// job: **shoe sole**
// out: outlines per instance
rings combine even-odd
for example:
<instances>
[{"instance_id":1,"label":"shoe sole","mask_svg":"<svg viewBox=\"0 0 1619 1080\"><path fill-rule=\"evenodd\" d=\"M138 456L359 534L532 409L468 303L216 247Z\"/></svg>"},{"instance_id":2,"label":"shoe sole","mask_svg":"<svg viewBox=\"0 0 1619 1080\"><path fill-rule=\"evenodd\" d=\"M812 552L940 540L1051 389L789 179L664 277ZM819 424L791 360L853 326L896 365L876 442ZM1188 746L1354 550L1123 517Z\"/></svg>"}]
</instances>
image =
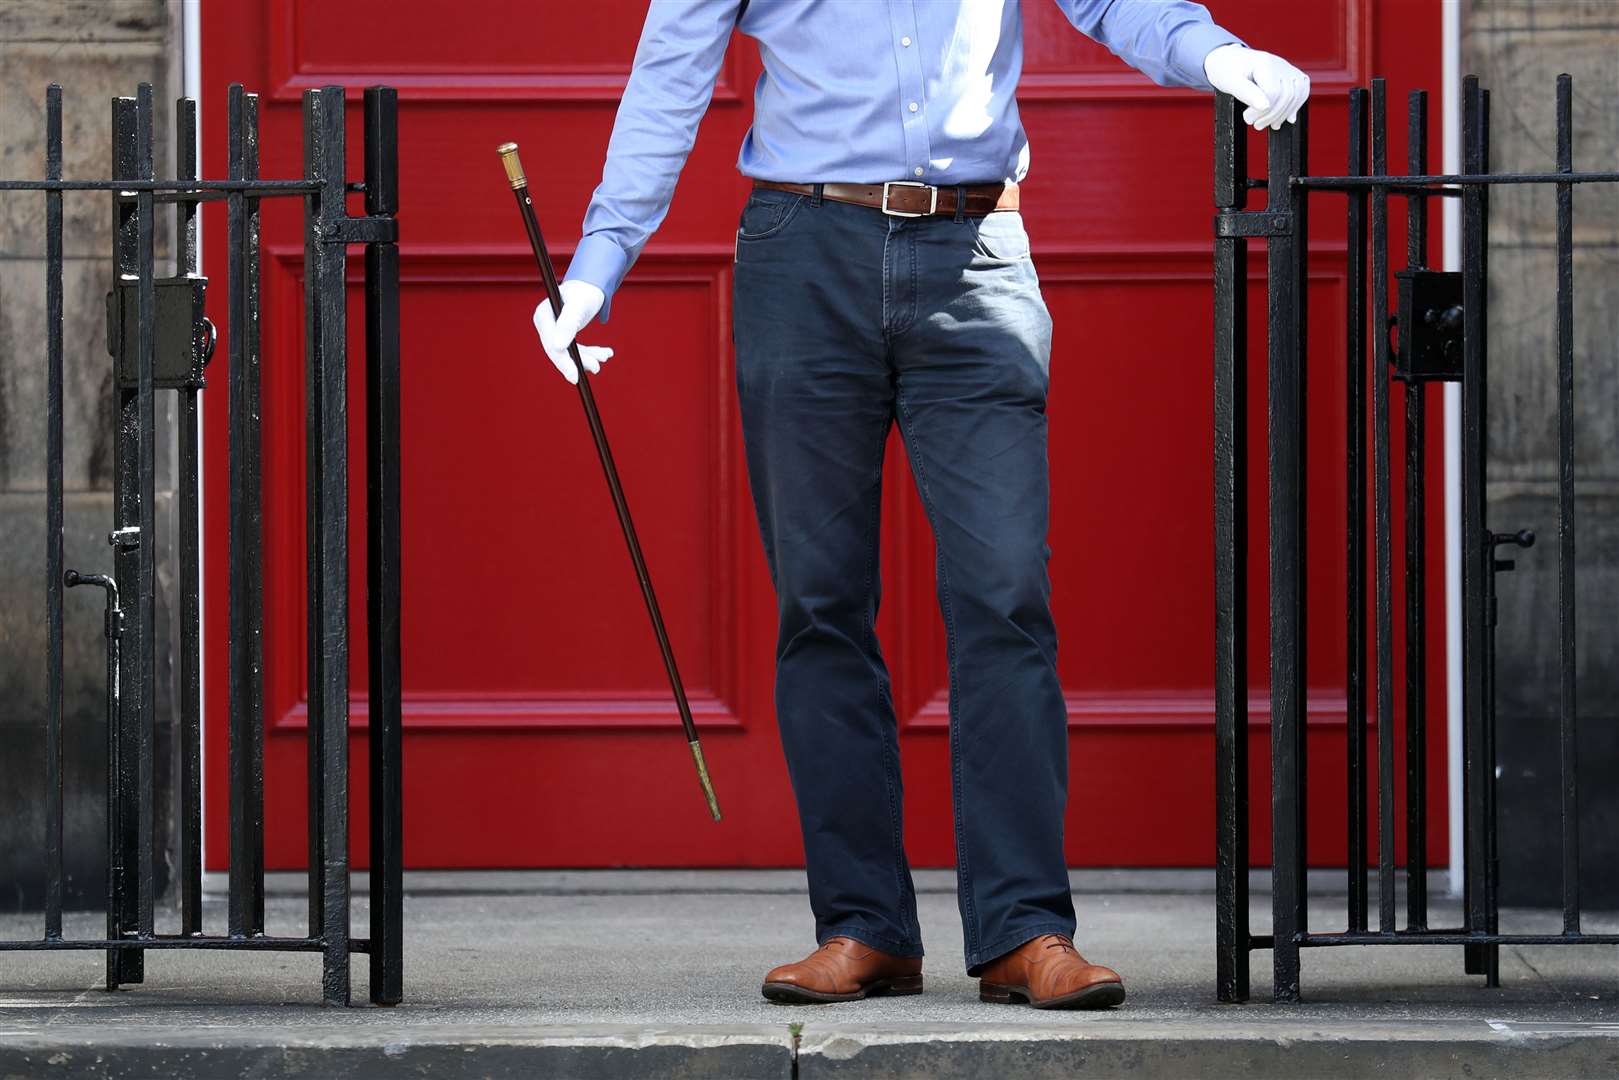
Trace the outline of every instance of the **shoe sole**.
<instances>
[{"instance_id":1,"label":"shoe sole","mask_svg":"<svg viewBox=\"0 0 1619 1080\"><path fill-rule=\"evenodd\" d=\"M1026 1004L1037 1009L1101 1009L1117 1006L1125 1000L1125 990L1120 982L1097 983L1069 994L1047 999L1035 999L1025 987L1006 986L980 982L980 1001L1003 1004Z\"/></svg>"},{"instance_id":2,"label":"shoe sole","mask_svg":"<svg viewBox=\"0 0 1619 1080\"><path fill-rule=\"evenodd\" d=\"M916 976L877 980L851 993L820 992L790 983L765 982L762 987L763 997L779 1004L825 1004L861 1000L869 997L888 996L905 996L923 993L923 976Z\"/></svg>"}]
</instances>

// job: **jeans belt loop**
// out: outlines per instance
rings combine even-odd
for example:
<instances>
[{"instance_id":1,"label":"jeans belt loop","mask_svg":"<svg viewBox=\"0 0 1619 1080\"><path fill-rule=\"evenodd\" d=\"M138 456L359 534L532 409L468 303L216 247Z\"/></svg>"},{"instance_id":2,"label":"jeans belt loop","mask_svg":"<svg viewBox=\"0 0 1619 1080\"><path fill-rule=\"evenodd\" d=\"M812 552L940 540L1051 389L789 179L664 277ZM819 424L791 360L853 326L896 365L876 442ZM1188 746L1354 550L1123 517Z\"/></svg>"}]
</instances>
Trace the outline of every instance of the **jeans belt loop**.
<instances>
[{"instance_id":1,"label":"jeans belt loop","mask_svg":"<svg viewBox=\"0 0 1619 1080\"><path fill-rule=\"evenodd\" d=\"M956 210L954 220L957 224L964 223L966 214L967 189L965 184L958 184L956 188Z\"/></svg>"},{"instance_id":2,"label":"jeans belt loop","mask_svg":"<svg viewBox=\"0 0 1619 1080\"><path fill-rule=\"evenodd\" d=\"M810 205L817 208L821 206L823 202L823 196L824 184L818 182L813 185L813 192Z\"/></svg>"}]
</instances>

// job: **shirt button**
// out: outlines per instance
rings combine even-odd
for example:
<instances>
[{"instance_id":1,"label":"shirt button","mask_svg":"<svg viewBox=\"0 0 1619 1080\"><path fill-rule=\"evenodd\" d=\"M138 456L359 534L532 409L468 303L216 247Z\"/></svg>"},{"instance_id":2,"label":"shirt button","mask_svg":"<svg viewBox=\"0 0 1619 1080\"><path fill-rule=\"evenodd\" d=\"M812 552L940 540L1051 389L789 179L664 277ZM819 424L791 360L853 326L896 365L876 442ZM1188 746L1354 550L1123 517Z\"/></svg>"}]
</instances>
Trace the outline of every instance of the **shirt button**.
<instances>
[{"instance_id":1,"label":"shirt button","mask_svg":"<svg viewBox=\"0 0 1619 1080\"><path fill-rule=\"evenodd\" d=\"M914 175L921 176L925 173L923 167L919 166L914 168Z\"/></svg>"},{"instance_id":2,"label":"shirt button","mask_svg":"<svg viewBox=\"0 0 1619 1080\"><path fill-rule=\"evenodd\" d=\"M901 40L902 47L908 47L912 44L912 39L908 36L904 36Z\"/></svg>"},{"instance_id":3,"label":"shirt button","mask_svg":"<svg viewBox=\"0 0 1619 1080\"><path fill-rule=\"evenodd\" d=\"M909 111L913 113L917 112L919 110L919 106L917 102L910 102L909 105Z\"/></svg>"}]
</instances>

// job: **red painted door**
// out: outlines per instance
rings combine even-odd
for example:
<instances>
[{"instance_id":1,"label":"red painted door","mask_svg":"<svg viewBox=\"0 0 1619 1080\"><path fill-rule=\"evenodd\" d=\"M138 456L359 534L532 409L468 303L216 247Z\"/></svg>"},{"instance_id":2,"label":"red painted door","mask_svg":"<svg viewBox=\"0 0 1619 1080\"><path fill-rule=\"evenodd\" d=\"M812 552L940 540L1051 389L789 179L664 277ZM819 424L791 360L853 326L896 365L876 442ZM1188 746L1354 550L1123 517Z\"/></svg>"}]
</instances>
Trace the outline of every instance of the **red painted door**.
<instances>
[{"instance_id":1,"label":"red painted door","mask_svg":"<svg viewBox=\"0 0 1619 1080\"><path fill-rule=\"evenodd\" d=\"M299 95L306 86L349 85L351 178L360 175L358 88L380 81L400 88L404 458L406 857L410 866L799 865L802 849L772 713L773 600L750 508L734 403L729 324L731 241L747 185L733 169L760 64L747 39L735 40L669 216L622 289L610 327L587 335L619 352L595 386L695 707L726 817L709 824L576 399L538 351L529 322L536 277L493 147L520 141L540 219L564 264L599 170L645 3L468 0L451 16L433 0L209 0L203 5L205 171L224 175L224 87L236 80L261 93L264 176L300 176ZM1022 105L1034 158L1023 204L1056 330L1051 401L1054 579L1074 783L1068 848L1074 864L1207 865L1212 858L1210 103L1206 94L1161 90L1070 29L1053 3L1029 0ZM301 866L305 841L301 228L295 208L267 204L263 216L268 866ZM943 636L933 597L931 540L896 440L890 457L881 635L894 671L906 774L908 847L917 866L951 863ZM1307 67L1316 83L1314 161L1342 161L1345 89L1380 71L1406 86L1439 87L1439 3L1426 0L1332 0L1301 20L1290 0L1227 0L1215 13L1232 30ZM1342 606L1312 606L1312 771L1340 790L1343 721ZM1342 224L1322 210L1312 296L1318 416L1341 415ZM1317 424L1311 483L1318 587L1332 590L1342 521L1341 425ZM207 394L208 626L225 627L225 394ZM207 641L211 867L225 866L225 642L221 631ZM1313 807L1321 857L1343 856L1337 799ZM212 205L204 237L209 265L224 263L223 212ZM364 762L364 668L355 665L355 761ZM1255 518L1255 603L1263 602L1262 519ZM364 588L362 534L351 545L356 590ZM365 852L363 802L356 798L354 852ZM1252 670L1262 679L1262 626L1255 626ZM224 332L224 293L216 291L211 315ZM358 315L350 319L352 356L361 356ZM1256 739L1255 782L1263 783L1263 738ZM1438 778L1444 724L1434 719Z\"/></svg>"}]
</instances>

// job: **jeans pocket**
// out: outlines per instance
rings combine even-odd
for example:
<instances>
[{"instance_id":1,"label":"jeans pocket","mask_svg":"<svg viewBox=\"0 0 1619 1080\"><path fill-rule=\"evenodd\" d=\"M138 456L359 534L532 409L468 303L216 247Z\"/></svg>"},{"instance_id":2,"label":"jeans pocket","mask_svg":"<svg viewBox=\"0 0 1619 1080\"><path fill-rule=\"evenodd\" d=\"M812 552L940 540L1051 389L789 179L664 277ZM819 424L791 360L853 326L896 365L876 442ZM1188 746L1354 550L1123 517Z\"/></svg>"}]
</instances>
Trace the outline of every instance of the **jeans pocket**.
<instances>
[{"instance_id":1,"label":"jeans pocket","mask_svg":"<svg viewBox=\"0 0 1619 1080\"><path fill-rule=\"evenodd\" d=\"M1019 211L996 211L979 217L966 218L973 230L973 252L975 256L998 262L1016 262L1030 258L1031 251L1029 238Z\"/></svg>"},{"instance_id":2,"label":"jeans pocket","mask_svg":"<svg viewBox=\"0 0 1619 1080\"><path fill-rule=\"evenodd\" d=\"M761 189L752 193L741 213L737 235L738 243L766 239L777 234L787 226L807 197L799 193L777 191L772 189Z\"/></svg>"}]
</instances>

